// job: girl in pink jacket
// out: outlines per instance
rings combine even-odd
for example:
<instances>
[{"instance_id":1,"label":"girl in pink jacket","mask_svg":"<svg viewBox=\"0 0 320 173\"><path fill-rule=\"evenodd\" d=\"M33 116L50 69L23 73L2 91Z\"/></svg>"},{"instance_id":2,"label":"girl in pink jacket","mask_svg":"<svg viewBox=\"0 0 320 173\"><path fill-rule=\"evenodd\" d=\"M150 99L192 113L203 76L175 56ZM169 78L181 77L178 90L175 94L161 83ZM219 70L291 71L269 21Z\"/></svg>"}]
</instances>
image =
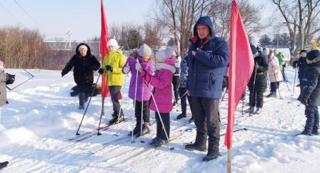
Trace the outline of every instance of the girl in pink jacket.
<instances>
[{"instance_id":1,"label":"girl in pink jacket","mask_svg":"<svg viewBox=\"0 0 320 173\"><path fill-rule=\"evenodd\" d=\"M156 120L157 124L157 133L156 137L152 140L150 144L155 147L160 147L160 146L169 142L170 132L170 112L173 108L172 101L172 91L173 93L172 85L172 81L173 75L175 71L175 61L176 61L174 48L169 47L165 47L167 48L161 49L157 52L156 57L157 64L155 65L156 69L154 77L147 73L142 71L141 75L143 76L146 82L154 87L153 94L151 97L150 109L155 111Z\"/></svg>"}]
</instances>

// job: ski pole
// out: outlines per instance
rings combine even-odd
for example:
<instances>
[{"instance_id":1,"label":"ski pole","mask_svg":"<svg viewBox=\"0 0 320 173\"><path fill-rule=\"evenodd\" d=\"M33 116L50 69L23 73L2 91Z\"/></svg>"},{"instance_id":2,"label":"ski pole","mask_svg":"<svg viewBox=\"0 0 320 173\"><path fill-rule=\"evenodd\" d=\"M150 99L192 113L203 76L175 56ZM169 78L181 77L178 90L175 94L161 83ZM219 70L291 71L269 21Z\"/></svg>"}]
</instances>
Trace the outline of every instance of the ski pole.
<instances>
[{"instance_id":1,"label":"ski pole","mask_svg":"<svg viewBox=\"0 0 320 173\"><path fill-rule=\"evenodd\" d=\"M33 78L34 78L34 75L27 71L28 70L23 69L24 71L30 75L30 77L24 81L12 88L11 88L6 85L6 88L10 90L10 91L15 89L20 86L26 83Z\"/></svg>"},{"instance_id":2,"label":"ski pole","mask_svg":"<svg viewBox=\"0 0 320 173\"><path fill-rule=\"evenodd\" d=\"M134 109L136 109L136 105L137 95L137 89L138 75L138 71L136 68L136 72L135 85L135 91L134 98L135 96L134 103ZM131 135L131 143L135 142L133 140L133 134L134 130L132 130ZM136 63L138 63L138 59L136 57Z\"/></svg>"},{"instance_id":3,"label":"ski pole","mask_svg":"<svg viewBox=\"0 0 320 173\"><path fill-rule=\"evenodd\" d=\"M293 92L292 96L294 96L295 92L296 76L297 76L297 68L295 68L294 80L293 85ZM300 83L300 85L301 85L301 84Z\"/></svg>"},{"instance_id":4,"label":"ski pole","mask_svg":"<svg viewBox=\"0 0 320 173\"><path fill-rule=\"evenodd\" d=\"M141 121L140 125L141 123L140 128L140 135L142 135L143 126L142 128L143 124L142 126L143 116L143 103L144 105L143 96L143 83L144 83L142 79L141 82L142 80L141 93L141 109L140 113L141 111L140 123Z\"/></svg>"},{"instance_id":5,"label":"ski pole","mask_svg":"<svg viewBox=\"0 0 320 173\"><path fill-rule=\"evenodd\" d=\"M152 92L151 91L151 96L154 102L158 115L160 121L163 128L161 129L163 129L167 140L169 141L169 137L164 125L162 118L160 114L160 112L156 103L156 101Z\"/></svg>"},{"instance_id":6,"label":"ski pole","mask_svg":"<svg viewBox=\"0 0 320 173\"><path fill-rule=\"evenodd\" d=\"M101 123L102 119L102 117L104 114L104 110L105 96L102 95L102 103L100 116L99 120L98 129L97 135L101 135L100 130Z\"/></svg>"},{"instance_id":7,"label":"ski pole","mask_svg":"<svg viewBox=\"0 0 320 173\"><path fill-rule=\"evenodd\" d=\"M93 89L92 89L90 97L88 103L84 112L81 120L77 130L76 135L80 135L79 132L81 126L83 122L83 120L86 114L92 98L92 96L94 92L95 88ZM101 75L99 74L96 81L95 86L96 86L98 82Z\"/></svg>"}]
</instances>

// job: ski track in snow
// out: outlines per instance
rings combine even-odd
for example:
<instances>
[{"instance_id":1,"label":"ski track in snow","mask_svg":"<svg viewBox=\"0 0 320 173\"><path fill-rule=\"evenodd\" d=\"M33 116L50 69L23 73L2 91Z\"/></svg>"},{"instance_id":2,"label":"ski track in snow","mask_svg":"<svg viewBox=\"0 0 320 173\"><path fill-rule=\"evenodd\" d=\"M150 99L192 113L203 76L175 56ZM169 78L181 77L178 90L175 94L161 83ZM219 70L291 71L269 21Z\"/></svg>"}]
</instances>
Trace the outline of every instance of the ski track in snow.
<instances>
[{"instance_id":1,"label":"ski track in snow","mask_svg":"<svg viewBox=\"0 0 320 173\"><path fill-rule=\"evenodd\" d=\"M171 112L171 136L173 140L166 146L159 148L151 148L148 144L155 135L155 124L153 124L151 133L139 138L134 138L134 142L131 142L131 137L127 135L134 127L135 123L133 103L127 96L129 80L129 76L126 76L126 85L122 88L124 98L121 102L124 110L126 121L110 127L99 136L95 135L80 142L66 140L74 136L83 112L77 109L78 99L69 95L70 89L74 84L71 73L61 79L59 71L41 70L30 70L35 76L31 81L7 93L10 104L0 107L0 161L9 160L9 165L1 172L89 172L125 172L185 172L189 173L200 172L226 172L226 148L223 143L225 136L220 137L220 149L221 155L218 159L208 162L201 162L205 152L193 152L184 150L184 145L194 141L196 131L193 124L188 124L186 120L190 118L190 110L187 118L182 120L175 120L177 115L176 108ZM280 90L281 98L264 98L265 103L261 113L250 116L246 113L242 114L242 109L249 108L240 102L235 117L235 129L247 128L246 132L242 130L234 133L232 154L233 158L233 172L240 173L295 173L306 172L314 173L319 172L318 165L320 161L320 136L294 136L303 129L305 123L304 108L296 99L299 93L299 88L295 87L295 95L292 95L292 83L287 84L281 83ZM82 127L80 133L90 132L97 128L101 107L101 96L93 97ZM220 107L221 129L220 133L224 135L227 122L227 93ZM112 105L109 97L105 104L105 115L101 124L107 123L112 112ZM8 72L17 74L17 84L27 78L27 74L21 70L9 69ZM293 70L287 70L287 77L293 82ZM151 121L154 121L154 112L151 111ZM244 102L248 103L248 93Z\"/></svg>"}]
</instances>

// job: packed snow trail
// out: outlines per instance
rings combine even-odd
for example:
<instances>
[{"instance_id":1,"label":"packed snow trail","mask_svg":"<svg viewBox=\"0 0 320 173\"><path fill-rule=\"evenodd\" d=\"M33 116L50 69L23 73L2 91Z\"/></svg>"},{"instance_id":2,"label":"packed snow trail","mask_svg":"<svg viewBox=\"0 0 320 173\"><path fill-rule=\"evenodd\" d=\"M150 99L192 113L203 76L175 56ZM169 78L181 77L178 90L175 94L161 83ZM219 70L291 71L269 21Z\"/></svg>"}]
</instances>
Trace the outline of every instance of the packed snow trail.
<instances>
[{"instance_id":1,"label":"packed snow trail","mask_svg":"<svg viewBox=\"0 0 320 173\"><path fill-rule=\"evenodd\" d=\"M155 135L155 125L153 125L151 133L139 138L135 138L133 144L128 134L134 127L135 123L133 103L127 96L129 80L129 76L126 76L126 84L122 89L124 98L121 102L124 110L126 121L103 130L101 136L95 135L77 142L69 139L75 137L75 133L83 112L77 109L78 105L78 97L70 97L70 90L74 85L71 73L61 79L59 71L41 70L29 70L35 77L24 84L7 93L10 104L0 107L0 162L8 160L10 164L1 170L1 172L84 172L191 172L213 172L222 173L226 172L226 149L223 143L224 137L220 137L220 149L221 155L218 159L208 162L202 162L202 158L207 153L203 152L193 152L184 150L184 144L194 141L196 131L193 124L188 124L187 121L190 117L190 110L187 118L180 120L175 120L179 112L171 111L171 135L173 139L167 146L155 149L149 147L148 143ZM265 98L265 104L261 113L250 116L242 113L241 101L235 116L235 129L247 129L234 133L232 154L233 158L233 172L242 173L298 173L302 172L315 173L319 172L318 164L320 163L320 136L294 136L303 129L305 123L304 108L297 100L299 88L295 87L295 96L292 95L292 84L294 71L287 68L287 75L291 83L287 84L281 83L280 90L282 99L278 98ZM101 108L101 96L93 97L89 108L79 134L93 133L97 127ZM225 134L225 126L227 122L227 93L221 105L221 134ZM106 124L111 117L112 109L110 98L106 98L105 107L106 111L102 124ZM16 74L16 82L23 81L29 77L23 70L8 70L8 72ZM151 120L154 121L154 113L151 111ZM247 96L245 102L244 109L247 109Z\"/></svg>"}]
</instances>

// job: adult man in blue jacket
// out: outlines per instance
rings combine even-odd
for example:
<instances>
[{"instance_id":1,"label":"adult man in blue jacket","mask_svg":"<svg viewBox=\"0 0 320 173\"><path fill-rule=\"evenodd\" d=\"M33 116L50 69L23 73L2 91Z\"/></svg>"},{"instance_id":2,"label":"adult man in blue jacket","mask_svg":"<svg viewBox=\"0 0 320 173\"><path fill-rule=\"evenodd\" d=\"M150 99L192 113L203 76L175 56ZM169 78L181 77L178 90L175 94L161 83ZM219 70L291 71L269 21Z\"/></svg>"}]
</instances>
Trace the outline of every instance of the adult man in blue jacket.
<instances>
[{"instance_id":1,"label":"adult man in blue jacket","mask_svg":"<svg viewBox=\"0 0 320 173\"><path fill-rule=\"evenodd\" d=\"M208 147L208 153L203 159L203 161L207 161L215 159L219 156L220 125L219 112L219 103L222 93L222 86L224 74L226 70L228 62L228 47L226 42L221 38L215 36L212 29L213 25L211 19L207 16L200 17L194 27L194 36L191 40L191 44L187 56L189 71L187 86L189 93L192 98L192 113L195 118L195 122L197 129L196 139L194 143L185 146L187 150L193 150L206 151L207 135L209 136Z\"/></svg>"}]
</instances>

